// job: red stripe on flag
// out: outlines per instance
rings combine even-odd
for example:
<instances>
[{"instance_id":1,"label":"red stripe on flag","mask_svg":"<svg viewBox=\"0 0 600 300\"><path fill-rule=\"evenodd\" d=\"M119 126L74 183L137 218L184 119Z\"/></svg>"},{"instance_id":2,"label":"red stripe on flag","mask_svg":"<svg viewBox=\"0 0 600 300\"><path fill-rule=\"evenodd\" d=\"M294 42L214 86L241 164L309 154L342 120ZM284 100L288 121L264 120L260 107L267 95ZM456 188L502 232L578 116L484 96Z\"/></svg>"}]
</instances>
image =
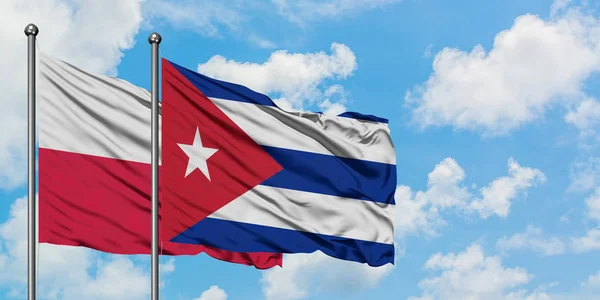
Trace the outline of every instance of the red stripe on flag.
<instances>
[{"instance_id":1,"label":"red stripe on flag","mask_svg":"<svg viewBox=\"0 0 600 300\"><path fill-rule=\"evenodd\" d=\"M150 254L151 242L151 216L150 187L151 171L150 164L139 163L39 148L39 242L61 245L81 246L115 254ZM272 253L238 253L197 245L181 244L163 241L161 250L164 255L194 255L204 252L214 258L229 262L254 266L259 269L267 269L282 264L282 254Z\"/></svg>"}]
</instances>

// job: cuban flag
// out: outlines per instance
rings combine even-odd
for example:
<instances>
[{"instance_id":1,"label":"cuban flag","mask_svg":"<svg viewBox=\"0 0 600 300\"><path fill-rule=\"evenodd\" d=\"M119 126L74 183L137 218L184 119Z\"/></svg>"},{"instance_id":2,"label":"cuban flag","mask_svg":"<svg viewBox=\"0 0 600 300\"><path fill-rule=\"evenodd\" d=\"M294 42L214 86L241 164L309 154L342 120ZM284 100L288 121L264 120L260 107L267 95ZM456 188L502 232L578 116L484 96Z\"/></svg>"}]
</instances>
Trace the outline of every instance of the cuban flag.
<instances>
[{"instance_id":1,"label":"cuban flag","mask_svg":"<svg viewBox=\"0 0 600 300\"><path fill-rule=\"evenodd\" d=\"M234 252L305 253L320 251L334 258L380 266L394 262L393 227L395 207L394 195L396 184L395 150L391 140L387 120L369 115L346 113L336 116L305 112L289 112L277 107L269 97L239 85L209 78L162 58L162 167L160 177L162 190L161 211L161 240L177 243L203 245Z\"/></svg>"}]
</instances>

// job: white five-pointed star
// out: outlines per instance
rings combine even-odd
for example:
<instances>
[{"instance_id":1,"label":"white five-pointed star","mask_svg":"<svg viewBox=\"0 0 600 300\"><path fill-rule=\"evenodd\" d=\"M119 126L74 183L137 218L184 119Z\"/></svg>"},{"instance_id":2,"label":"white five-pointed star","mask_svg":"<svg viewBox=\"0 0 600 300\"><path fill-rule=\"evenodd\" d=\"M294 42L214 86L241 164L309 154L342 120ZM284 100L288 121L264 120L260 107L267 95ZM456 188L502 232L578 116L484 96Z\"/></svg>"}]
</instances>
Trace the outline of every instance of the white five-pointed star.
<instances>
[{"instance_id":1,"label":"white five-pointed star","mask_svg":"<svg viewBox=\"0 0 600 300\"><path fill-rule=\"evenodd\" d=\"M203 147L198 128L196 128L196 134L192 145L182 144L177 145L185 152L189 159L185 176L186 177L197 168L210 180L210 175L208 170L207 161L218 149L209 148Z\"/></svg>"}]
</instances>

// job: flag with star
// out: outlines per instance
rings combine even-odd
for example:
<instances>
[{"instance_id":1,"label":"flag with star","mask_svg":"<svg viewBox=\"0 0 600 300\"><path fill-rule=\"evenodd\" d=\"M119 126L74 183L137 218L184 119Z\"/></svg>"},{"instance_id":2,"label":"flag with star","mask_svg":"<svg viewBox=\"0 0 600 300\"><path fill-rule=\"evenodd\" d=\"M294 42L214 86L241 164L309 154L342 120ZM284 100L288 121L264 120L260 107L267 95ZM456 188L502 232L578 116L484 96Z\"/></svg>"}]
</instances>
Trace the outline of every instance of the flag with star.
<instances>
[{"instance_id":1,"label":"flag with star","mask_svg":"<svg viewBox=\"0 0 600 300\"><path fill-rule=\"evenodd\" d=\"M381 266L394 261L393 231L394 195L396 184L395 154L386 119L357 113L346 113L336 116L329 116L319 113L289 112L277 107L269 97L243 86L207 77L163 58L162 63L162 168L161 173L162 203L161 240L176 243L208 246L229 251L276 253L307 253L319 251L336 258Z\"/></svg>"}]
</instances>

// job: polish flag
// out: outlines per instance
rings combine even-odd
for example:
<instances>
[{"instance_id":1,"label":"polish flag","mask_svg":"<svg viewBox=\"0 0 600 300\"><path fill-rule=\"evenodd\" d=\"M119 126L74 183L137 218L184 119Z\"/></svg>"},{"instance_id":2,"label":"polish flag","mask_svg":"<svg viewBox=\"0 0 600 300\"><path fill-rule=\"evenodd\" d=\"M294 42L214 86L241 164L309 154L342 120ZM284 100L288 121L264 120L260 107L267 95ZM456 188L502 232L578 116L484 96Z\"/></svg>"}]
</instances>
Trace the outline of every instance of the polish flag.
<instances>
[{"instance_id":1,"label":"polish flag","mask_svg":"<svg viewBox=\"0 0 600 300\"><path fill-rule=\"evenodd\" d=\"M39 242L61 245L82 246L113 254L149 254L151 246L151 159L150 93L146 90L119 79L88 73L44 53L40 53L40 69L38 86L39 162ZM235 198L260 181L262 177L271 175L279 170L277 165L257 147L250 145L250 139L234 141L240 152L217 151L223 144L211 148L203 145L199 131L193 132L179 146L182 153L188 153L190 161L185 161L186 171L181 177L182 183L202 175L203 184L226 185L230 187L221 193L213 208L217 209L226 203L225 199ZM261 252L247 253L227 251L209 246L170 242L171 232L166 239L161 224L159 252L165 255L194 255L204 252L213 257L224 261L254 266L260 269L265 269L282 264L282 254ZM249 186L233 182L219 182L223 177L223 172L238 171L248 165L257 171L247 176ZM212 170L209 175L206 163L207 158L219 160L229 160L228 170ZM242 164L237 164L226 153L245 155L257 154L269 163L261 165L261 160L246 159ZM170 196L194 197L203 195L189 195L189 191L171 191ZM206 132L206 137L215 140L214 135L232 134L225 132ZM177 115L171 115L171 122L176 122ZM206 199L215 195L205 194ZM189 220L181 220L185 225Z\"/></svg>"}]
</instances>

